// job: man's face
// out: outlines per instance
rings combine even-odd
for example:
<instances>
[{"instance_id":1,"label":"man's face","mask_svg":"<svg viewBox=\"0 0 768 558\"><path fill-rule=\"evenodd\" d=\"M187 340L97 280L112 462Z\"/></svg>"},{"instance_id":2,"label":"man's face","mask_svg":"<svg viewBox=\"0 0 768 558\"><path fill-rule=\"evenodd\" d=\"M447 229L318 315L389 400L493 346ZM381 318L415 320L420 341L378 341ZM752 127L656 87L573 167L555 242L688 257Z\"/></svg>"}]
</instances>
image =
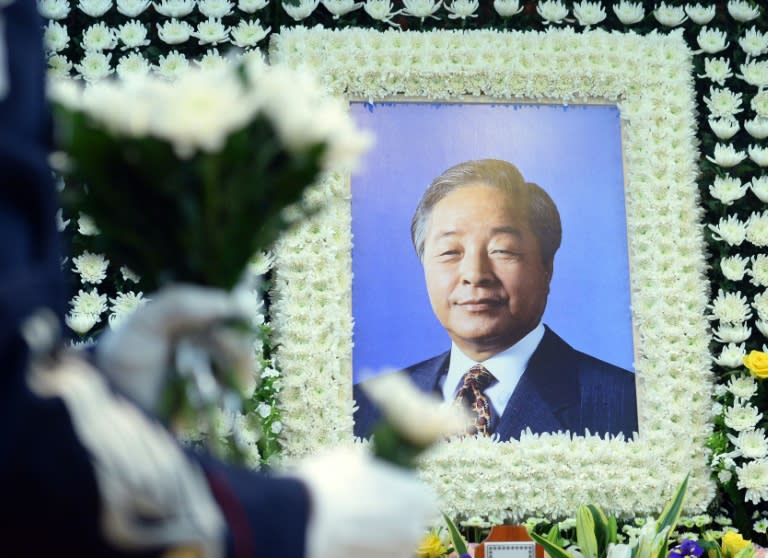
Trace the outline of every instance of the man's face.
<instances>
[{"instance_id":1,"label":"man's face","mask_svg":"<svg viewBox=\"0 0 768 558\"><path fill-rule=\"evenodd\" d=\"M433 311L454 342L472 359L484 360L516 343L538 324L545 309L552 269L542 261L538 241L530 229L525 218L506 193L477 182L454 190L434 206L427 226L423 262L427 288Z\"/></svg>"}]
</instances>

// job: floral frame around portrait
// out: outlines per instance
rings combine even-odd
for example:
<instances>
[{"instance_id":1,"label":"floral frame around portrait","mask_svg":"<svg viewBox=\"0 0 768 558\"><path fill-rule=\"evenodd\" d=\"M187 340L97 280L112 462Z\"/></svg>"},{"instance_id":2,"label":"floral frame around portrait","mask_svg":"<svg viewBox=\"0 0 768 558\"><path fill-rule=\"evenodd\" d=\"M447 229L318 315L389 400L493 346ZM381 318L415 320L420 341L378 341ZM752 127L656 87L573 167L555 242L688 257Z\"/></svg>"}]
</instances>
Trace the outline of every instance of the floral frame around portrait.
<instances>
[{"instance_id":1,"label":"floral frame around portrait","mask_svg":"<svg viewBox=\"0 0 768 558\"><path fill-rule=\"evenodd\" d=\"M436 102L470 98L572 104L593 100L617 104L623 123L624 173L640 427L641 434L631 440L562 434L522 435L519 440L501 443L485 439L456 440L442 444L424 460L421 475L439 491L444 512L501 516L516 520L534 516L558 518L570 515L579 504L592 502L620 515L635 516L657 511L687 473L691 475L686 508L691 513L703 511L714 496L705 445L710 430L712 379L707 316L706 263L696 180L698 159L691 53L680 32L647 35L552 29L544 33L481 31L384 32L356 29L334 31L296 27L273 36L271 62L306 67L318 73L331 93L371 101L419 98ZM305 456L328 446L352 440L351 358L352 349L350 196L348 175L330 176L308 194L326 201L327 209L283 239L277 248L271 317L279 347L277 357L284 374L280 400L284 421L282 440L287 457Z\"/></svg>"}]
</instances>

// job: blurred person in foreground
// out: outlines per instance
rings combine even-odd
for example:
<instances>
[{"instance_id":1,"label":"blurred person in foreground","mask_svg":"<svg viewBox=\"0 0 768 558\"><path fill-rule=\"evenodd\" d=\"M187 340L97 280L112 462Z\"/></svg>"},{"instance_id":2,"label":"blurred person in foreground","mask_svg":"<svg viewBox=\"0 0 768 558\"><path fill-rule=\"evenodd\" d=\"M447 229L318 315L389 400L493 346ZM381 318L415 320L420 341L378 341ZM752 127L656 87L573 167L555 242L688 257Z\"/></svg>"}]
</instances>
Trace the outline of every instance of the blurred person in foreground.
<instances>
[{"instance_id":1,"label":"blurred person in foreground","mask_svg":"<svg viewBox=\"0 0 768 558\"><path fill-rule=\"evenodd\" d=\"M186 334L210 335L223 320L243 317L244 309L233 297L219 290L177 286L157 293L151 302L100 346L96 362L57 347L67 297L55 219L56 203L48 164L50 127L43 85L45 71L41 35L42 24L32 0L0 0L0 333L0 486L4 493L0 509L0 543L4 556L256 556L321 558L354 555L383 558L409 555L435 511L433 496L412 474L349 450L336 450L304 461L291 476L268 476L185 453L152 414L177 335Z\"/></svg>"}]
</instances>

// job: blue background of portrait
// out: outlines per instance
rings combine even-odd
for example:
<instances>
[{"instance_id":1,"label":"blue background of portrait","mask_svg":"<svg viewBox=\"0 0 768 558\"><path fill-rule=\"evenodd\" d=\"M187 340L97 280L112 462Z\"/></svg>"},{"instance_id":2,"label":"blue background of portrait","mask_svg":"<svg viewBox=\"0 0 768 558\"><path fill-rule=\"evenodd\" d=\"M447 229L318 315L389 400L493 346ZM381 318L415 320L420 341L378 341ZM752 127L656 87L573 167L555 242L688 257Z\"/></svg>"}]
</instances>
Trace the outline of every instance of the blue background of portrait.
<instances>
[{"instance_id":1,"label":"blue background of portrait","mask_svg":"<svg viewBox=\"0 0 768 558\"><path fill-rule=\"evenodd\" d=\"M420 197L433 178L454 164L471 159L496 158L515 163L527 181L536 182L550 194L559 208L563 225L563 242L555 257L554 272L544 322L577 349L632 371L633 351L620 119L618 108L611 105L557 105L421 103L352 103L351 111L358 123L376 135L376 143L365 159L362 171L352 176L352 312L355 321L353 359L354 383L364 380L383 368L403 368L446 351L451 341L430 308L421 266L410 241L410 221Z\"/></svg>"}]
</instances>

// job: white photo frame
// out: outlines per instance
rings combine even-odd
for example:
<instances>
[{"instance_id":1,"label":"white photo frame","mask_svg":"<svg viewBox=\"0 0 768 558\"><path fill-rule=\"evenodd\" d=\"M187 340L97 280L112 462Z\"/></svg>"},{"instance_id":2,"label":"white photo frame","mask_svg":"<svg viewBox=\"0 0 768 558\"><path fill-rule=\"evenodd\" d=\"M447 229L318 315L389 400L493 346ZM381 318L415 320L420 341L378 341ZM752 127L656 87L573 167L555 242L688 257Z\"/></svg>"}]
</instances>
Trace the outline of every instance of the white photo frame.
<instances>
[{"instance_id":1,"label":"white photo frame","mask_svg":"<svg viewBox=\"0 0 768 558\"><path fill-rule=\"evenodd\" d=\"M494 516L519 520L533 516L553 518L571 516L579 504L594 503L615 514L633 516L657 512L687 474L691 474L686 510L693 514L704 510L714 495L705 445L710 430L712 379L708 343L706 262L698 201L695 114L691 53L680 32L646 35L552 29L544 33L483 31L382 32L360 29L332 30L296 27L273 36L270 61L316 71L332 94L374 101L418 98L443 101L472 98L512 102L554 102L571 105L589 101L616 103L623 119L624 169L640 431L633 440L562 434L521 435L520 439L504 443L472 438L443 443L423 460L422 477L439 491L444 513ZM275 250L276 272L272 303L272 321L279 346L276 359L284 374L280 396L284 427L282 441L287 457L300 457L352 439L351 360L352 343L349 176L340 174L329 177L308 195L327 201L327 210L283 239Z\"/></svg>"}]
</instances>

